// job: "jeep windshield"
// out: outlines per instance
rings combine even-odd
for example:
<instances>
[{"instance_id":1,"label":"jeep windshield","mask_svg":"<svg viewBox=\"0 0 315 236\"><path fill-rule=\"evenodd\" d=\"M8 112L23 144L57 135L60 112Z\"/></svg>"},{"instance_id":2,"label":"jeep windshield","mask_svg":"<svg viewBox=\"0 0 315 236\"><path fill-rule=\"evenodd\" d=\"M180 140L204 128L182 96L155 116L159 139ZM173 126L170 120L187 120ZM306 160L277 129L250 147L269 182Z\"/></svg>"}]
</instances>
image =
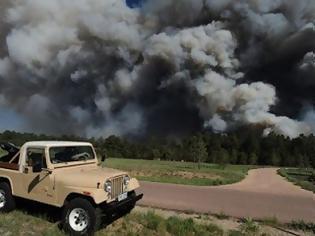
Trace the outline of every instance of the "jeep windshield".
<instances>
[{"instance_id":1,"label":"jeep windshield","mask_svg":"<svg viewBox=\"0 0 315 236\"><path fill-rule=\"evenodd\" d=\"M94 160L95 156L93 150L91 146L67 146L63 147L51 147L49 150L50 160L52 164L60 164L64 163L65 164L73 162L84 161Z\"/></svg>"}]
</instances>

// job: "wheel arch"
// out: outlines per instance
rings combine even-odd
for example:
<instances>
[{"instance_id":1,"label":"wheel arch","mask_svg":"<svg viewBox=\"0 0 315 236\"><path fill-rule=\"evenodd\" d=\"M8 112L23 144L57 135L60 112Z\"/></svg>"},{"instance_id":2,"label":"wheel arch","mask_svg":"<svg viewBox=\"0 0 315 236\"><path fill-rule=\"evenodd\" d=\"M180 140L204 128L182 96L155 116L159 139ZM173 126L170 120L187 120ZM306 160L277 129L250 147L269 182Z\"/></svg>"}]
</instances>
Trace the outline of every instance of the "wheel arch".
<instances>
[{"instance_id":1,"label":"wheel arch","mask_svg":"<svg viewBox=\"0 0 315 236\"><path fill-rule=\"evenodd\" d=\"M7 183L11 189L13 195L14 190L13 192L13 186L10 178L2 176L0 176L0 183Z\"/></svg>"},{"instance_id":2,"label":"wheel arch","mask_svg":"<svg viewBox=\"0 0 315 236\"><path fill-rule=\"evenodd\" d=\"M90 202L93 206L96 206L97 205L92 197L90 196L85 195L78 193L73 192L73 193L68 194L64 201L64 206L65 206L72 200L77 198L81 198L86 200Z\"/></svg>"}]
</instances>

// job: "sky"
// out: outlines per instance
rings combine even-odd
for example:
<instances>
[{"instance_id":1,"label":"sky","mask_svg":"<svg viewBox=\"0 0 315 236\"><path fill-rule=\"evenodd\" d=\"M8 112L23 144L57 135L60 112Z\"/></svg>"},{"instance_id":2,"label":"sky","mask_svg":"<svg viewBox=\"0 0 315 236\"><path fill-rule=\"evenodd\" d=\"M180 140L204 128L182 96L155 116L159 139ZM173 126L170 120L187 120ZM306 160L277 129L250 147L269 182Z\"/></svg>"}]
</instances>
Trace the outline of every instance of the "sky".
<instances>
[{"instance_id":1,"label":"sky","mask_svg":"<svg viewBox=\"0 0 315 236\"><path fill-rule=\"evenodd\" d=\"M126 0L126 1L128 5L128 6L133 7L138 5L143 1L141 0Z\"/></svg>"},{"instance_id":2,"label":"sky","mask_svg":"<svg viewBox=\"0 0 315 236\"><path fill-rule=\"evenodd\" d=\"M0 131L9 130L14 130L23 131L23 118L18 115L18 114L11 110L6 108L1 108L0 106Z\"/></svg>"}]
</instances>

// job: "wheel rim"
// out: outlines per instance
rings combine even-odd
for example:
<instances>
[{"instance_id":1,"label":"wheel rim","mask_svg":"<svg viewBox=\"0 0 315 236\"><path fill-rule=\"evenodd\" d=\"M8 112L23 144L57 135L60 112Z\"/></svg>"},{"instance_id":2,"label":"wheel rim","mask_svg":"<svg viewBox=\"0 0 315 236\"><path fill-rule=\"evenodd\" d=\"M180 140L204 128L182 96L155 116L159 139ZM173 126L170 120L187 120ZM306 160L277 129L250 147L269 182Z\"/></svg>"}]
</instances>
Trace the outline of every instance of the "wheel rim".
<instances>
[{"instance_id":1,"label":"wheel rim","mask_svg":"<svg viewBox=\"0 0 315 236\"><path fill-rule=\"evenodd\" d=\"M88 226L89 222L89 218L87 213L86 210L85 210L81 208L76 208L72 210L69 215L69 221L70 227L74 230L78 232L84 231Z\"/></svg>"},{"instance_id":2,"label":"wheel rim","mask_svg":"<svg viewBox=\"0 0 315 236\"><path fill-rule=\"evenodd\" d=\"M0 209L4 207L6 202L5 196L5 192L2 190L0 190Z\"/></svg>"}]
</instances>

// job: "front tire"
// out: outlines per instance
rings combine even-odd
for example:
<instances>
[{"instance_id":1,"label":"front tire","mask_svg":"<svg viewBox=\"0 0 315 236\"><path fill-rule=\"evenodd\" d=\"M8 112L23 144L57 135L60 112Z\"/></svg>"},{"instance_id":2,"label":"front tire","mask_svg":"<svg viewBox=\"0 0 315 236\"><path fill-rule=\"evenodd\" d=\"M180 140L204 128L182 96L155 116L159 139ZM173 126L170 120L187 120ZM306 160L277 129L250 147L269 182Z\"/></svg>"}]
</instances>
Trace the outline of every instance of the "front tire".
<instances>
[{"instance_id":1,"label":"front tire","mask_svg":"<svg viewBox=\"0 0 315 236\"><path fill-rule=\"evenodd\" d=\"M65 207L62 218L63 224L63 229L68 233L73 236L84 235L93 235L98 228L100 224L100 215L98 210L87 200L81 198L77 198L69 202L69 204Z\"/></svg>"},{"instance_id":2,"label":"front tire","mask_svg":"<svg viewBox=\"0 0 315 236\"><path fill-rule=\"evenodd\" d=\"M4 182L1 182L0 185L0 213L7 213L14 210L16 205L14 197L13 197L10 185Z\"/></svg>"}]
</instances>

